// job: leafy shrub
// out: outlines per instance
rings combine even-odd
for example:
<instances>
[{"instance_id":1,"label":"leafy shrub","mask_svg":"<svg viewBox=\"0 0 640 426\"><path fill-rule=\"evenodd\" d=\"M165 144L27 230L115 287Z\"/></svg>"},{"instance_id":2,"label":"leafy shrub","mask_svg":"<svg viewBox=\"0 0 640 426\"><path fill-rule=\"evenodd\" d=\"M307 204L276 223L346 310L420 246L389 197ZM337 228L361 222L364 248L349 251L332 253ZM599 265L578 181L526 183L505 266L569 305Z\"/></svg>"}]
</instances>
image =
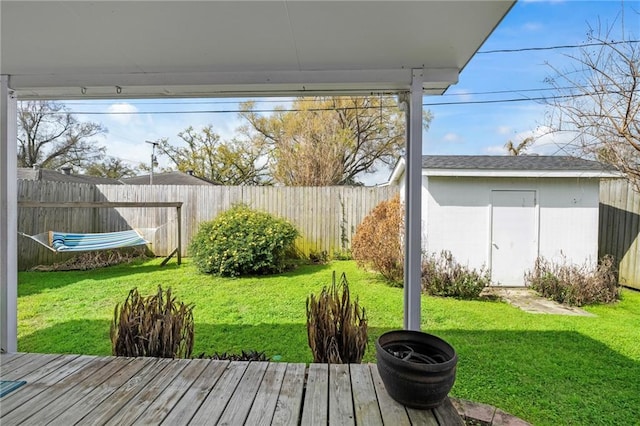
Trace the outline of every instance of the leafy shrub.
<instances>
[{"instance_id":1,"label":"leafy shrub","mask_svg":"<svg viewBox=\"0 0 640 426\"><path fill-rule=\"evenodd\" d=\"M310 262L314 264L326 264L329 260L329 256L327 251L325 250L319 252L313 251L310 252L309 257Z\"/></svg>"},{"instance_id":2,"label":"leafy shrub","mask_svg":"<svg viewBox=\"0 0 640 426\"><path fill-rule=\"evenodd\" d=\"M116 305L110 331L113 355L119 356L142 357L180 358L191 357L194 335L193 305L186 305L172 296L170 287L164 292L159 285L157 294L144 297L140 296L136 288L131 290L123 305Z\"/></svg>"},{"instance_id":3,"label":"leafy shrub","mask_svg":"<svg viewBox=\"0 0 640 426\"><path fill-rule=\"evenodd\" d=\"M223 353L214 352L212 355L208 356L203 353L196 358L203 359L221 360L240 361L269 361L264 352L259 352L254 350L246 351L242 350L240 354L223 352Z\"/></svg>"},{"instance_id":4,"label":"leafy shrub","mask_svg":"<svg viewBox=\"0 0 640 426\"><path fill-rule=\"evenodd\" d=\"M340 282L336 285L336 276L334 271L331 288L324 287L317 299L312 293L306 302L308 341L316 363L360 363L365 352L367 344L367 322L365 309L360 307L357 298L352 304L350 296L346 274L341 275Z\"/></svg>"},{"instance_id":5,"label":"leafy shrub","mask_svg":"<svg viewBox=\"0 0 640 426\"><path fill-rule=\"evenodd\" d=\"M403 277L404 258L402 249L403 221L403 209L398 195L392 199L379 203L357 228L352 243L352 254L359 267L369 267L383 275L386 280L393 283L402 283Z\"/></svg>"},{"instance_id":6,"label":"leafy shrub","mask_svg":"<svg viewBox=\"0 0 640 426\"><path fill-rule=\"evenodd\" d=\"M334 252L332 258L332 259L337 260L352 260L353 256L350 249L335 251Z\"/></svg>"},{"instance_id":7,"label":"leafy shrub","mask_svg":"<svg viewBox=\"0 0 640 426\"><path fill-rule=\"evenodd\" d=\"M455 260L450 251L443 250L439 255L434 254L428 255L423 254L422 261L422 291L431 295L457 298L462 299L474 299L478 298L483 289L491 284L491 280L489 271L483 268L479 271L460 264Z\"/></svg>"},{"instance_id":8,"label":"leafy shrub","mask_svg":"<svg viewBox=\"0 0 640 426\"><path fill-rule=\"evenodd\" d=\"M294 240L299 235L294 226L284 219L277 218L268 213L252 210L245 206L240 205L232 208L222 213L212 221L202 222L190 246L190 252L199 271L225 276L235 276L253 274L270 274L285 271L287 264L287 256L294 251Z\"/></svg>"},{"instance_id":9,"label":"leafy shrub","mask_svg":"<svg viewBox=\"0 0 640 426\"><path fill-rule=\"evenodd\" d=\"M533 270L526 273L525 278L526 284L544 297L566 304L576 306L598 303L612 303L620 298L620 294L613 256L607 255L600 260L595 268L590 267L586 264L582 265L567 264L566 258L560 263L555 263L541 258L537 259Z\"/></svg>"}]
</instances>

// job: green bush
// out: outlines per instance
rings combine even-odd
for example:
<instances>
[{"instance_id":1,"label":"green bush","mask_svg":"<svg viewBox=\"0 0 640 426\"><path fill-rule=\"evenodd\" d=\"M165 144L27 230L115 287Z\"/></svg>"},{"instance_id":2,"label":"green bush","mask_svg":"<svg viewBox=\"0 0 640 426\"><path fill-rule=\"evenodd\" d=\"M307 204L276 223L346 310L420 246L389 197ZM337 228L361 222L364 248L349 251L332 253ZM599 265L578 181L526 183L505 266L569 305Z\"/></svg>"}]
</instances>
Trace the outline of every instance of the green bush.
<instances>
[{"instance_id":1,"label":"green bush","mask_svg":"<svg viewBox=\"0 0 640 426\"><path fill-rule=\"evenodd\" d=\"M478 298L483 289L490 285L491 281L489 271L483 268L479 271L457 263L450 252L445 250L439 254L423 255L422 260L422 289L425 293L437 296L452 297L460 299L474 299Z\"/></svg>"},{"instance_id":2,"label":"green bush","mask_svg":"<svg viewBox=\"0 0 640 426\"><path fill-rule=\"evenodd\" d=\"M352 255L358 266L371 268L382 275L390 283L402 285L403 277L404 259L402 243L402 237L404 233L403 208L398 195L392 199L384 201L378 204L357 228L352 241Z\"/></svg>"},{"instance_id":3,"label":"green bush","mask_svg":"<svg viewBox=\"0 0 640 426\"><path fill-rule=\"evenodd\" d=\"M620 296L613 256L606 255L600 260L596 268L585 265L568 264L566 259L560 263L555 263L542 258L537 259L533 270L526 273L525 278L526 284L544 297L570 305L579 306L596 303L610 303L618 300Z\"/></svg>"},{"instance_id":4,"label":"green bush","mask_svg":"<svg viewBox=\"0 0 640 426\"><path fill-rule=\"evenodd\" d=\"M294 226L284 219L277 218L267 213L252 210L245 206L238 205L222 213L212 221L201 223L199 228L191 243L189 250L194 262L200 271L223 276L234 276L256 274L267 274L280 273L286 269L288 255L294 252L294 240L299 235Z\"/></svg>"}]
</instances>

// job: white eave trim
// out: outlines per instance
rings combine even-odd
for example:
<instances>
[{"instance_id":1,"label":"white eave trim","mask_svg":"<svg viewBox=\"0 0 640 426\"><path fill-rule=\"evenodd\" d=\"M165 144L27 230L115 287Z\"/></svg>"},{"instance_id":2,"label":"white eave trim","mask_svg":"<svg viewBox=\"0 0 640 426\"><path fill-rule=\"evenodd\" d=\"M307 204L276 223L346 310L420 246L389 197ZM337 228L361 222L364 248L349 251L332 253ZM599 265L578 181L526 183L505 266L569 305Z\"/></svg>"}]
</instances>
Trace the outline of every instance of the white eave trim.
<instances>
[{"instance_id":1,"label":"white eave trim","mask_svg":"<svg viewBox=\"0 0 640 426\"><path fill-rule=\"evenodd\" d=\"M422 176L443 177L496 177L519 178L618 178L622 176L619 173L611 171L567 170L489 170L467 169L422 169Z\"/></svg>"},{"instance_id":2,"label":"white eave trim","mask_svg":"<svg viewBox=\"0 0 640 426\"><path fill-rule=\"evenodd\" d=\"M296 95L334 92L367 94L368 93L408 91L411 83L411 69L398 69L293 71L289 70L280 70L253 72L219 72L163 73L143 72L131 74L85 74L79 73L44 75L9 75L9 85L17 92L19 99L70 99L170 97L231 96L242 94L254 96L278 94L289 94ZM460 70L452 68L432 68L423 70L425 77L423 88L425 94L441 95L451 85L457 83Z\"/></svg>"},{"instance_id":3,"label":"white eave trim","mask_svg":"<svg viewBox=\"0 0 640 426\"><path fill-rule=\"evenodd\" d=\"M397 184L401 181L400 180L404 174L405 168L405 161L404 157L401 157L394 168L390 177L388 180L387 184L389 185L393 184Z\"/></svg>"}]
</instances>

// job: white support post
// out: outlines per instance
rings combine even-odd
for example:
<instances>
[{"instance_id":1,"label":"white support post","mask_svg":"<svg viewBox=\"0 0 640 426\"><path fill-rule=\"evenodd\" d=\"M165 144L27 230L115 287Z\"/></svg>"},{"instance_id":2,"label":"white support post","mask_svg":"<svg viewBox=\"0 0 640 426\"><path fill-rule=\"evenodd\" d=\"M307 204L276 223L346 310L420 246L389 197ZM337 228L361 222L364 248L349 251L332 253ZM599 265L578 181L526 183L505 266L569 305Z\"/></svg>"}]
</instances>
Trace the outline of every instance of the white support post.
<instances>
[{"instance_id":1,"label":"white support post","mask_svg":"<svg viewBox=\"0 0 640 426\"><path fill-rule=\"evenodd\" d=\"M1 75L0 80L0 342L2 349L8 352L17 352L17 169L17 102L13 92L9 87L8 75Z\"/></svg>"},{"instance_id":2,"label":"white support post","mask_svg":"<svg viewBox=\"0 0 640 426\"><path fill-rule=\"evenodd\" d=\"M404 283L404 329L420 331L421 311L421 199L422 163L422 126L423 74L423 69L413 69L412 74L412 80L407 112L407 124L408 134L405 158L406 165L405 180L405 248Z\"/></svg>"}]
</instances>

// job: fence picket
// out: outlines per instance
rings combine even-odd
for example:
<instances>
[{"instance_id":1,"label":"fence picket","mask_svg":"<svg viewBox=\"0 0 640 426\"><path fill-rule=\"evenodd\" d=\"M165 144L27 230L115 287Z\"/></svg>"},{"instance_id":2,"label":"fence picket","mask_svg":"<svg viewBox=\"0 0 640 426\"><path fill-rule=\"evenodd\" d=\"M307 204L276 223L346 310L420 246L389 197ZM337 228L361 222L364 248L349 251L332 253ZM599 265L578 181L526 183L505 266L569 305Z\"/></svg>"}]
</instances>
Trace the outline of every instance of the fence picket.
<instances>
[{"instance_id":1,"label":"fence picket","mask_svg":"<svg viewBox=\"0 0 640 426\"><path fill-rule=\"evenodd\" d=\"M316 188L302 187L192 186L162 185L96 185L18 180L18 201L92 202L97 201L128 201L141 202L164 201L182 201L182 254L187 255L188 243L197 231L199 222L212 219L235 204L243 203L259 210L263 210L288 219L298 228L302 235L298 242L298 250L308 256L310 252L334 254L343 251L342 228L346 228L346 245L350 248L350 242L356 227L369 212L380 202L394 196L398 192L396 187L322 187ZM159 256L165 256L177 246L177 228L175 209L167 208L20 208L18 214L19 230L31 235L54 229L69 232L109 232L137 228L159 228L151 235L153 252ZM23 270L39 264L48 264L65 260L71 255L53 253L29 239L20 237L18 248L19 268Z\"/></svg>"},{"instance_id":2,"label":"fence picket","mask_svg":"<svg viewBox=\"0 0 640 426\"><path fill-rule=\"evenodd\" d=\"M602 180L600 187L600 199L599 256L610 254L614 256L619 263L619 281L626 286L640 289L640 194L634 191L627 181L620 179Z\"/></svg>"}]
</instances>

